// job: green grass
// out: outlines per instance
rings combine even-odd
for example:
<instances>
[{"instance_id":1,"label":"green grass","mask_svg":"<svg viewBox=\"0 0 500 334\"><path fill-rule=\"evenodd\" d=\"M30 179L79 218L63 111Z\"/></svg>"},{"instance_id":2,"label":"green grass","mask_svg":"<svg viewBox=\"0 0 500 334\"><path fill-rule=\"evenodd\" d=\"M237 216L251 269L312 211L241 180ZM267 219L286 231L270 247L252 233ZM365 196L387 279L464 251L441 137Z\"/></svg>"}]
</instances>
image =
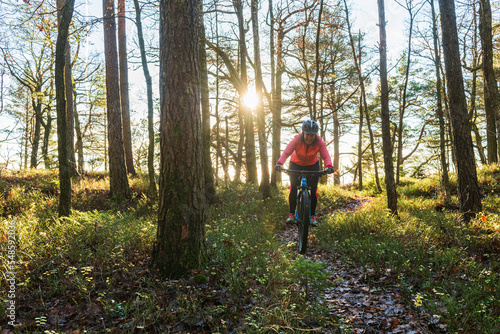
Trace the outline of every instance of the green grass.
<instances>
[{"instance_id":1,"label":"green grass","mask_svg":"<svg viewBox=\"0 0 500 334\"><path fill-rule=\"evenodd\" d=\"M341 332L338 320L330 315L321 299L322 291L333 284L322 261L297 256L297 245L280 242L276 237L288 212L287 188L273 189L273 198L263 201L256 186L236 183L218 191L218 202L206 210L206 250L203 264L181 279L173 280L162 278L150 265L150 252L156 236L156 204L147 199L147 178L141 176L130 179L135 196L125 203L117 203L109 196L107 175L93 174L73 180L73 211L69 218L57 219L57 174L53 171L30 171L0 176L0 249L7 249L7 225L14 220L16 227L16 296L18 333L52 331L56 333L78 329L90 332L188 332L299 333L319 328L323 331ZM383 195L376 195L363 210L335 211L355 197L373 194L372 188L361 192L329 186L320 186L318 212L322 216L320 227L312 231L321 248L335 253L342 260L364 269L366 279L373 285L398 287L403 293L404 301L421 317L439 316L450 333L474 332L495 333L500 326L500 220L498 213L500 186L498 170L494 165L478 170L480 184L485 195L482 212L468 224L462 223L456 210L457 198L451 197L451 207L439 208L442 198L438 178L404 179L398 190L399 218L389 215ZM0 265L5 269L8 262L7 252L1 252ZM6 305L3 295L0 312L5 315ZM6 325L6 320L0 318L0 326Z\"/></svg>"},{"instance_id":2,"label":"green grass","mask_svg":"<svg viewBox=\"0 0 500 334\"><path fill-rule=\"evenodd\" d=\"M17 289L16 293L18 332L52 330L56 332L71 329L84 329L90 332L135 332L138 328L147 331L175 332L206 331L224 333L240 329L247 333L257 333L306 328L335 328L336 324L318 298L322 289L329 284L323 266L296 255L296 245L280 244L276 238L276 229L281 227L286 209L285 190L275 191L275 197L266 201L259 200L258 187L240 184L219 191L218 204L206 209L206 253L203 265L178 281L161 278L150 266L150 253L156 234L156 205L143 196L147 183L141 177L131 181L135 194L134 198L126 203L115 203L106 189L108 178L104 175L91 175L73 181L73 211L69 218L57 218L57 187L47 194L38 184L51 184L57 180L55 173L39 171L12 175L0 180L5 187L6 195L1 198L0 233L3 249L8 222L15 221L17 241ZM2 252L1 264L4 268L9 261ZM5 314L6 303L1 302L0 311Z\"/></svg>"},{"instance_id":3,"label":"green grass","mask_svg":"<svg viewBox=\"0 0 500 334\"><path fill-rule=\"evenodd\" d=\"M436 205L440 203L440 189L435 179L416 180L406 179L398 189L399 195L398 201L399 217L391 216L386 209L386 201L382 198L377 198L367 207L360 211L352 213L338 213L331 216L316 234L323 247L341 254L345 259L351 261L364 268L368 279L375 284L380 284L380 277L387 283L387 273L391 273L390 277L393 283L401 287L406 293L407 300L415 302L415 296L419 296L423 304L414 307L422 314L438 315L446 324L450 332L468 332L497 333L500 323L500 221L497 213L498 207L487 204L498 199L486 198L484 211L468 224L461 223L458 212L451 210L436 210ZM498 174L494 168L491 172L480 170L480 184L495 185L492 189L495 194L498 190ZM491 180L484 183L484 178Z\"/></svg>"}]
</instances>

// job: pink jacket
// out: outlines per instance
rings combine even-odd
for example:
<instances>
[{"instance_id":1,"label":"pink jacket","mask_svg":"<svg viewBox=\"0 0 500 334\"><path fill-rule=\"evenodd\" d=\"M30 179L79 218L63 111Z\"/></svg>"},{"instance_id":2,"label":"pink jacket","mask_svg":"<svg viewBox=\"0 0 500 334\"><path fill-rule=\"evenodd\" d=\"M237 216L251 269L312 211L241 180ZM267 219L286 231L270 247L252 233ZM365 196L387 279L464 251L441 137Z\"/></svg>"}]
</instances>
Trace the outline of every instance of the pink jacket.
<instances>
[{"instance_id":1,"label":"pink jacket","mask_svg":"<svg viewBox=\"0 0 500 334\"><path fill-rule=\"evenodd\" d=\"M293 139L287 146L283 152L277 163L284 164L290 155L292 154L291 161L301 166L314 165L318 160L318 152L320 153L321 157L324 161L325 167L333 167L332 162L325 144L320 136L317 136L316 142L308 146L304 141L301 140L301 133L295 135Z\"/></svg>"}]
</instances>

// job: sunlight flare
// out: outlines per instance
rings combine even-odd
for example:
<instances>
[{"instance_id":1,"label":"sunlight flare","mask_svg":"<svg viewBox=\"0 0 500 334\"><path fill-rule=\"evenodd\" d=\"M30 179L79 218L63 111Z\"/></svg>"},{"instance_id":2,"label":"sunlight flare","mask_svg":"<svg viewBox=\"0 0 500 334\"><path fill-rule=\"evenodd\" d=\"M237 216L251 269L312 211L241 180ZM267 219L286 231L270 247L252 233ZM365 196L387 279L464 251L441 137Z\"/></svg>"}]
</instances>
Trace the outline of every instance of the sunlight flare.
<instances>
[{"instance_id":1,"label":"sunlight flare","mask_svg":"<svg viewBox=\"0 0 500 334\"><path fill-rule=\"evenodd\" d=\"M243 95L242 101L244 105L245 106L250 109L252 110L256 108L259 104L259 99L260 101L259 95L253 90L248 90L246 94Z\"/></svg>"}]
</instances>

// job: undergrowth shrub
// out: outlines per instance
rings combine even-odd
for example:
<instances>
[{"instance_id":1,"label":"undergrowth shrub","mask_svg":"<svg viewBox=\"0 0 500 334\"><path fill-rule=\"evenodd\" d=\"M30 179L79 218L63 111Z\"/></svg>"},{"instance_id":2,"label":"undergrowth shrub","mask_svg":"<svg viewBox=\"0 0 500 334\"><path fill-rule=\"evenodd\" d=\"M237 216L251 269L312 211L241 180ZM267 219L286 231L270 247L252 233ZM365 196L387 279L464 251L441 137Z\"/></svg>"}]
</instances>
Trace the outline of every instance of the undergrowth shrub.
<instances>
[{"instance_id":1,"label":"undergrowth shrub","mask_svg":"<svg viewBox=\"0 0 500 334\"><path fill-rule=\"evenodd\" d=\"M419 183L408 182L400 188L398 201L399 217L394 217L387 211L385 198L377 199L363 209L352 213L335 213L326 219L316 234L323 248L333 250L355 265L365 268L366 277L375 284L382 278L386 283L388 277L400 287L409 300L415 301L414 307L423 314L433 314L442 318L450 332L469 332L496 333L495 328L500 328L500 287L498 233L498 214L480 213L468 225L462 221L458 212L453 210L436 211L436 204L439 200L433 180L419 180Z\"/></svg>"},{"instance_id":2,"label":"undergrowth shrub","mask_svg":"<svg viewBox=\"0 0 500 334\"><path fill-rule=\"evenodd\" d=\"M312 327L326 324L326 308L318 299L320 292L328 283L323 264L312 262L296 254L296 243L278 244L275 235L275 228L281 228L288 211L287 197L289 191L285 188L278 189L281 196L266 200L259 200L260 195L257 187L249 185L235 185L235 189L226 189L220 193L220 206L211 208L208 214L210 218L207 225L207 265L212 272L218 276L227 288L230 296L244 301L246 312L243 320L244 332L259 333L293 327Z\"/></svg>"}]
</instances>

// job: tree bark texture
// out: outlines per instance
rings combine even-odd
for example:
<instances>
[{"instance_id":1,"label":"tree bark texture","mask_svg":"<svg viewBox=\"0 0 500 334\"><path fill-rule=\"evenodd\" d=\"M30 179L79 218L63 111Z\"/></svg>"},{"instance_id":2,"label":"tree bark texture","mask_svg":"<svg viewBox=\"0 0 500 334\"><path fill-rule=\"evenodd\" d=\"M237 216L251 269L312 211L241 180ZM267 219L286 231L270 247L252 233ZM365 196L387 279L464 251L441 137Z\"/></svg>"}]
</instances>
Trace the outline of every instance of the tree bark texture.
<instances>
[{"instance_id":1,"label":"tree bark texture","mask_svg":"<svg viewBox=\"0 0 500 334\"><path fill-rule=\"evenodd\" d=\"M44 129L44 136L42 144L42 156L44 160L44 164L46 169L50 169L51 168L50 163L51 162L48 154L49 152L49 145L50 137L52 129L52 121L53 119L51 114L50 107L46 108L47 112L47 121L45 122L42 121L42 125Z\"/></svg>"},{"instance_id":2,"label":"tree bark texture","mask_svg":"<svg viewBox=\"0 0 500 334\"><path fill-rule=\"evenodd\" d=\"M199 50L200 72L201 103L202 123L202 136L203 156L205 184L205 193L208 204L216 199L216 192L214 178L214 173L212 165L212 161L210 152L211 142L210 110L208 74L205 35L205 30L203 16L203 0L198 0L199 12Z\"/></svg>"},{"instance_id":3,"label":"tree bark texture","mask_svg":"<svg viewBox=\"0 0 500 334\"><path fill-rule=\"evenodd\" d=\"M55 77L57 112L57 119L59 171L60 192L58 210L59 216L69 216L71 208L71 170L69 158L69 147L66 115L67 117L66 99L65 76L66 46L68 38L69 26L72 19L74 4L74 0L66 0L63 6L59 9L61 12L56 45Z\"/></svg>"},{"instance_id":4,"label":"tree bark texture","mask_svg":"<svg viewBox=\"0 0 500 334\"><path fill-rule=\"evenodd\" d=\"M160 190L157 239L152 253L154 264L164 276L177 277L185 273L188 269L196 267L200 264L204 241L204 212L205 202L200 101L199 50L198 0L161 0L160 5L160 143L161 150L160 173Z\"/></svg>"},{"instance_id":5,"label":"tree bark texture","mask_svg":"<svg viewBox=\"0 0 500 334\"><path fill-rule=\"evenodd\" d=\"M114 8L114 0L103 0L104 47L105 51L106 81L107 114L108 138L109 172L110 176L110 188L111 194L119 200L129 197L130 192L124 155L124 148L122 136L122 129L119 80L118 58L116 40L116 28Z\"/></svg>"},{"instance_id":6,"label":"tree bark texture","mask_svg":"<svg viewBox=\"0 0 500 334\"><path fill-rule=\"evenodd\" d=\"M66 106L66 113L68 149L68 157L70 166L71 174L75 175L77 174L76 165L75 151L74 146L74 133L75 129L74 112L73 85L72 71L71 54L71 46L68 38L68 42L66 43L65 56L65 67L64 71ZM65 0L57 0L58 14L58 22L60 23L61 10L65 3ZM69 38L69 32L68 35Z\"/></svg>"},{"instance_id":7,"label":"tree bark texture","mask_svg":"<svg viewBox=\"0 0 500 334\"><path fill-rule=\"evenodd\" d=\"M390 120L388 98L387 66L386 41L386 28L384 0L378 0L379 24L380 42L379 46L380 60L381 111L383 147L385 178L388 207L393 214L397 215L397 197L392 156L393 150L393 146L391 140Z\"/></svg>"},{"instance_id":8,"label":"tree bark texture","mask_svg":"<svg viewBox=\"0 0 500 334\"><path fill-rule=\"evenodd\" d=\"M83 142L83 137L80 120L77 108L76 107L74 111L75 121L75 126L76 140L75 147L76 145L77 163L78 161L77 168L77 172L81 174L82 173L84 172L84 163Z\"/></svg>"},{"instance_id":9,"label":"tree bark texture","mask_svg":"<svg viewBox=\"0 0 500 334\"><path fill-rule=\"evenodd\" d=\"M497 133L500 122L500 117L499 94L493 65L494 59L492 33L492 18L490 0L479 0L480 7L479 14L480 14L479 27L482 49L482 65L484 81L484 100L487 126L486 130L487 136L487 149L488 163L497 163L500 152L500 135L497 143Z\"/></svg>"},{"instance_id":10,"label":"tree bark texture","mask_svg":"<svg viewBox=\"0 0 500 334\"><path fill-rule=\"evenodd\" d=\"M463 218L467 221L482 209L481 198L478 184L475 159L472 142L470 122L467 110L466 100L460 58L459 46L456 22L454 0L440 0L441 25L443 40L443 47L448 95L452 129L453 129L453 142L455 150L457 169L457 177L460 205L460 209L463 214Z\"/></svg>"},{"instance_id":11,"label":"tree bark texture","mask_svg":"<svg viewBox=\"0 0 500 334\"><path fill-rule=\"evenodd\" d=\"M32 147L30 159L30 168L37 168L38 162L38 153L40 138L41 131L42 115L42 107L41 100L40 102L36 96L32 100L32 105L35 112L35 120L33 137L32 142ZM34 92L38 93L36 94L41 93L41 87Z\"/></svg>"},{"instance_id":12,"label":"tree bark texture","mask_svg":"<svg viewBox=\"0 0 500 334\"><path fill-rule=\"evenodd\" d=\"M126 167L129 174L135 175L136 173L133 161L133 156L131 132L129 97L128 63L127 59L126 17L125 8L126 0L118 0L118 37L119 59L119 70L120 90L120 94L123 131L123 138L125 158Z\"/></svg>"},{"instance_id":13,"label":"tree bark texture","mask_svg":"<svg viewBox=\"0 0 500 334\"><path fill-rule=\"evenodd\" d=\"M29 118L30 110L29 105L29 101L27 98L25 106L25 124L24 145L24 168L27 169L28 167L28 149L29 139L31 131L30 126L30 116Z\"/></svg>"}]
</instances>

